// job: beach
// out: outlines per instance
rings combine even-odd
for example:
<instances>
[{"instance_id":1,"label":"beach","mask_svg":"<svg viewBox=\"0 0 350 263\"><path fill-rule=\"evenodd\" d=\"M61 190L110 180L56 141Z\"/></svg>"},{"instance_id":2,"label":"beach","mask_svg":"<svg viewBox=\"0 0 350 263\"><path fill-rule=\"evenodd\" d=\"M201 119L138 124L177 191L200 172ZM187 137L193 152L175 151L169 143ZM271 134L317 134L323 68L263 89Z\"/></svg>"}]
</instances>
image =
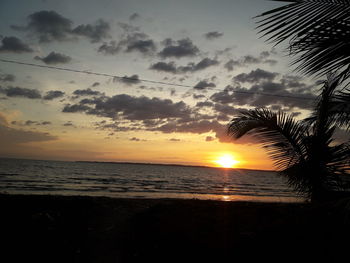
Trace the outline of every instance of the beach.
<instances>
[{"instance_id":1,"label":"beach","mask_svg":"<svg viewBox=\"0 0 350 263\"><path fill-rule=\"evenodd\" d=\"M32 261L37 262L141 262L145 261L168 262L195 262L211 260L216 262L220 260L275 259L320 259L335 260L347 255L348 239L350 232L350 200L346 199L323 204L297 203L230 202L216 201L164 199L130 199L99 197L33 195L15 195L1 194L0 201L2 210L1 217L1 228L2 238L6 241L2 248L10 260L6 262Z\"/></svg>"}]
</instances>

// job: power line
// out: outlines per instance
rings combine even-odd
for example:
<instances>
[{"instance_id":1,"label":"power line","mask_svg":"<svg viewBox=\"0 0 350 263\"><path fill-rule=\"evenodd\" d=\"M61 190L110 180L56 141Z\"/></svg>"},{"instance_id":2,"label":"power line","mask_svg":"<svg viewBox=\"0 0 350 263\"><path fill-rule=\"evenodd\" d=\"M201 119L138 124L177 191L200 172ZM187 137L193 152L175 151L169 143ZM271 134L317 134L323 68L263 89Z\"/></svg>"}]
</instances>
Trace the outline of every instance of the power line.
<instances>
[{"instance_id":1,"label":"power line","mask_svg":"<svg viewBox=\"0 0 350 263\"><path fill-rule=\"evenodd\" d=\"M195 86L186 85L174 83L164 82L144 79L134 78L125 76L123 77L115 75L105 73L101 73L90 71L86 71L67 68L58 67L45 65L42 65L11 60L0 59L0 62L16 64L37 67L41 68L45 68L63 71L78 73L93 75L108 77L115 78L115 79L124 80L137 81L155 84L159 84L169 86L183 87L188 88L192 88L196 89ZM244 91L230 90L230 92L240 94L255 94L263 96L267 96L276 97L296 99L307 100L314 100L314 98L286 95L272 94L260 92L254 92ZM220 89L214 88L207 88L211 90L226 91Z\"/></svg>"}]
</instances>

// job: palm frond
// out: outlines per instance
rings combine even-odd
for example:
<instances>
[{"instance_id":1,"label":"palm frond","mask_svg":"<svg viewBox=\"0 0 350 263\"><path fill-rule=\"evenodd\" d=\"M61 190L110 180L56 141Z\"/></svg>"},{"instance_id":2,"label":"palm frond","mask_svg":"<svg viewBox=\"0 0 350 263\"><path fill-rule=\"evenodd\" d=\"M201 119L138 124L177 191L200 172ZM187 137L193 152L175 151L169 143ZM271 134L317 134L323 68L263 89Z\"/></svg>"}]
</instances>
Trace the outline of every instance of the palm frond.
<instances>
[{"instance_id":1,"label":"palm frond","mask_svg":"<svg viewBox=\"0 0 350 263\"><path fill-rule=\"evenodd\" d=\"M277 45L285 41L289 40L289 50L291 55L300 55L294 60L293 64L298 64L296 69L302 72L309 74L320 75L331 72L339 71L342 76L348 77L350 73L350 0L345 0L273 0L279 2L292 2L290 4L271 10L262 14L257 18L263 18L258 21L258 25L259 33L270 42L274 42Z\"/></svg>"},{"instance_id":2,"label":"palm frond","mask_svg":"<svg viewBox=\"0 0 350 263\"><path fill-rule=\"evenodd\" d=\"M304 126L303 126L298 122L294 120L292 116L281 112L275 113L263 108L264 109L258 109L246 111L242 111L239 116L233 118L228 127L228 133L234 138L238 139L246 134L250 134L259 138L262 144L267 150L270 156L274 161L275 166L279 169L285 169L304 159L306 151L302 141L306 131Z\"/></svg>"},{"instance_id":3,"label":"palm frond","mask_svg":"<svg viewBox=\"0 0 350 263\"><path fill-rule=\"evenodd\" d=\"M342 126L349 130L350 130L350 89L348 89L344 91L340 91L335 97L335 101L332 103L331 108L330 114L333 116L334 120L337 125Z\"/></svg>"}]
</instances>

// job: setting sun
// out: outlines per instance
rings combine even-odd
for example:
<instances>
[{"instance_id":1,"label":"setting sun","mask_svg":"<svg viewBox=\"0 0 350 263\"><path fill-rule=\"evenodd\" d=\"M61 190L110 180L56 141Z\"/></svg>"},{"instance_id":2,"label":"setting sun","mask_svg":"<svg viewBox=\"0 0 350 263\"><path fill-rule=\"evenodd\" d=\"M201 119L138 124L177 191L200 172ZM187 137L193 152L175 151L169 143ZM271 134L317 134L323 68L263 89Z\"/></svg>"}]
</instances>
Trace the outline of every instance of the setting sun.
<instances>
[{"instance_id":1,"label":"setting sun","mask_svg":"<svg viewBox=\"0 0 350 263\"><path fill-rule=\"evenodd\" d=\"M226 168L232 168L240 161L235 160L235 158L230 154L224 154L226 155L221 155L219 158L214 161L219 167Z\"/></svg>"}]
</instances>

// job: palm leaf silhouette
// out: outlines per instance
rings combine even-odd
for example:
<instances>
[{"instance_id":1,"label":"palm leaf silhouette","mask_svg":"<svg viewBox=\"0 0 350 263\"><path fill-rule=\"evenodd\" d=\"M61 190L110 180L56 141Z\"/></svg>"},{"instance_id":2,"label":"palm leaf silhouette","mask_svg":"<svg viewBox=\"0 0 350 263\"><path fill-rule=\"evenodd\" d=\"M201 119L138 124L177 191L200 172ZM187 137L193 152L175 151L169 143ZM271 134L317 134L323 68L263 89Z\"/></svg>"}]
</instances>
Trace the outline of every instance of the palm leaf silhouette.
<instances>
[{"instance_id":1,"label":"palm leaf silhouette","mask_svg":"<svg viewBox=\"0 0 350 263\"><path fill-rule=\"evenodd\" d=\"M291 3L264 13L256 18L261 18L258 22L259 33L269 41L277 45L285 41L289 40L289 50L291 55L298 55L292 64L298 64L296 69L304 73L318 76L326 73L338 71L340 75L345 78L349 77L350 71L350 0L272 0L280 2L291 2Z\"/></svg>"},{"instance_id":2,"label":"palm leaf silhouette","mask_svg":"<svg viewBox=\"0 0 350 263\"><path fill-rule=\"evenodd\" d=\"M296 121L293 117L282 112L273 112L268 109L258 109L241 111L239 115L232 119L229 125L228 130L229 135L236 139L241 137L247 134L257 136L260 140L261 144L266 148L276 167L282 175L286 176L289 184L299 193L316 200L322 197L330 191L342 189L344 185L341 179L344 176L349 174L350 168L350 149L349 144L344 144L334 145L333 137L336 126L329 112L332 107L332 99L337 86L340 80L331 74L323 87L313 114L313 121L306 125L304 121Z\"/></svg>"}]
</instances>

